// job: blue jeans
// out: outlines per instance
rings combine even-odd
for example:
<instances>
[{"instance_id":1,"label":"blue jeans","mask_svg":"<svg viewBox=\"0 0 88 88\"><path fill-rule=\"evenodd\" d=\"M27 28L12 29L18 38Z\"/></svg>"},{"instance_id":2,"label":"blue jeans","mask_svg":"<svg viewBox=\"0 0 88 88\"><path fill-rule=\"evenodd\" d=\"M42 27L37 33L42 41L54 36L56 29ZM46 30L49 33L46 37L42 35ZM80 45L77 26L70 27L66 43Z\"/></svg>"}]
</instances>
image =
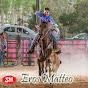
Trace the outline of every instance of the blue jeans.
<instances>
[{"instance_id":1,"label":"blue jeans","mask_svg":"<svg viewBox=\"0 0 88 88\"><path fill-rule=\"evenodd\" d=\"M59 48L58 40L54 35L50 29L49 32L50 33L52 38L53 38L54 41L57 45Z\"/></svg>"},{"instance_id":2,"label":"blue jeans","mask_svg":"<svg viewBox=\"0 0 88 88\"><path fill-rule=\"evenodd\" d=\"M59 48L58 40L53 34L51 30L49 30L49 32L51 35L51 36ZM33 41L31 45L32 46L36 37L39 35L39 31L33 39Z\"/></svg>"},{"instance_id":3,"label":"blue jeans","mask_svg":"<svg viewBox=\"0 0 88 88\"><path fill-rule=\"evenodd\" d=\"M4 53L4 50L3 50L1 51L0 52L0 68L1 66Z\"/></svg>"}]
</instances>

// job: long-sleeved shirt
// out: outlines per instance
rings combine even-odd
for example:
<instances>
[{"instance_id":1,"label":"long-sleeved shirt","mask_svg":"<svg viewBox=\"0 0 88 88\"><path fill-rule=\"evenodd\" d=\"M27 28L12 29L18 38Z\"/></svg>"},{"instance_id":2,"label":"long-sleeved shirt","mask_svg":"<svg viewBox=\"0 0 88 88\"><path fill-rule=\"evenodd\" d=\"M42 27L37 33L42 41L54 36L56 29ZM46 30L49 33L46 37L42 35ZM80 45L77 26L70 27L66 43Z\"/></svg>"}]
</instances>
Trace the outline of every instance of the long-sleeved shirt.
<instances>
[{"instance_id":1,"label":"long-sleeved shirt","mask_svg":"<svg viewBox=\"0 0 88 88\"><path fill-rule=\"evenodd\" d=\"M41 20L47 22L52 22L54 26L56 24L52 17L53 16L47 15L49 16L44 16L44 13L38 13L37 15L35 11L35 15L39 17L40 17ZM50 24L46 25L49 26L50 26Z\"/></svg>"}]
</instances>

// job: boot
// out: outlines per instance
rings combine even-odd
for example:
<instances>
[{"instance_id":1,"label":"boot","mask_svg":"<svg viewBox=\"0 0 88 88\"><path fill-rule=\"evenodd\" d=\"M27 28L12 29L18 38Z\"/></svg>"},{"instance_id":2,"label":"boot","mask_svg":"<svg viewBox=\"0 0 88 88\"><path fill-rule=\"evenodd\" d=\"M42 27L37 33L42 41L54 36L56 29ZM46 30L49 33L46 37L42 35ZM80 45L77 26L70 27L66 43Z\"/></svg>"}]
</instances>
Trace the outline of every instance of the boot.
<instances>
[{"instance_id":1,"label":"boot","mask_svg":"<svg viewBox=\"0 0 88 88\"><path fill-rule=\"evenodd\" d=\"M58 49L60 50L56 53L58 54L62 53L61 48L59 48L59 44L58 46L53 40L54 45L53 43L53 47L54 49Z\"/></svg>"},{"instance_id":2,"label":"boot","mask_svg":"<svg viewBox=\"0 0 88 88\"><path fill-rule=\"evenodd\" d=\"M27 53L30 54L34 53L34 51L35 45L33 44Z\"/></svg>"}]
</instances>

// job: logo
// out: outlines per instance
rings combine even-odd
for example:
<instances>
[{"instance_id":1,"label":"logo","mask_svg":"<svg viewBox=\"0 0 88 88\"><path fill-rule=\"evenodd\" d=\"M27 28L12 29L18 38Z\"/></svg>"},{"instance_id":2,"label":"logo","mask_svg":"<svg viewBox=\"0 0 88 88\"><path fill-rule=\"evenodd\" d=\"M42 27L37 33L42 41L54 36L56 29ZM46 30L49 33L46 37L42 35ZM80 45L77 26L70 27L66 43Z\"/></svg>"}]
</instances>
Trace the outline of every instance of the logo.
<instances>
[{"instance_id":1,"label":"logo","mask_svg":"<svg viewBox=\"0 0 88 88\"><path fill-rule=\"evenodd\" d=\"M16 82L16 77L12 76L6 76L2 78L2 81L6 84L12 84Z\"/></svg>"}]
</instances>

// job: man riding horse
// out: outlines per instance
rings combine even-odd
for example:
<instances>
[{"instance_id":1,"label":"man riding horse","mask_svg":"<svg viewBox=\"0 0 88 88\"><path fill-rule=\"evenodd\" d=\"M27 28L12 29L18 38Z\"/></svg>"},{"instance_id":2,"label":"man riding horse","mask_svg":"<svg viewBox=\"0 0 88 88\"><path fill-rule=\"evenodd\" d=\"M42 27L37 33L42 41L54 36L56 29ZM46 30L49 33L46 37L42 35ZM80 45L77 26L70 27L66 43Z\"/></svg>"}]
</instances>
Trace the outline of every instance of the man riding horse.
<instances>
[{"instance_id":1,"label":"man riding horse","mask_svg":"<svg viewBox=\"0 0 88 88\"><path fill-rule=\"evenodd\" d=\"M36 11L35 14L36 16L40 17L41 21L44 22L48 22L48 24L47 25L48 29L50 29L52 24L55 25L56 25L55 21L53 20L52 16L48 15L50 14L50 12L49 8L45 8L44 11L44 13L39 13L39 11ZM34 51L35 46L37 42L35 41L37 41L39 37L39 33L36 33L38 34L34 37L33 42L31 45L30 49L29 49L28 53L31 53L31 55ZM52 38L58 47L59 49L59 45L58 42L56 38L53 34L51 30L49 30L50 35L51 35ZM41 28L41 30L42 30L42 29ZM59 52L60 52L60 51L59 50Z\"/></svg>"}]
</instances>

